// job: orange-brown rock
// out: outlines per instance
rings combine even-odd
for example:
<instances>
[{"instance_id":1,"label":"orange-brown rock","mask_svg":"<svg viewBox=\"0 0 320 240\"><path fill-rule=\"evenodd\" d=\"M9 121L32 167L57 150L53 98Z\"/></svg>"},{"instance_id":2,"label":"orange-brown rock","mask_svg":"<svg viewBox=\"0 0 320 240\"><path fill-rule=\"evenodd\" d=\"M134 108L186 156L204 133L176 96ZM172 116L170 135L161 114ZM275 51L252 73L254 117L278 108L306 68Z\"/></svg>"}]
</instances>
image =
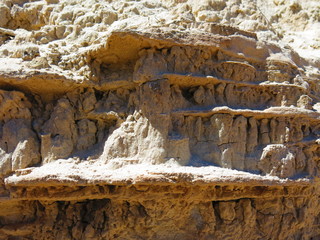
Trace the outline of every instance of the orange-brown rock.
<instances>
[{"instance_id":1,"label":"orange-brown rock","mask_svg":"<svg viewBox=\"0 0 320 240\"><path fill-rule=\"evenodd\" d=\"M314 0L304 6L297 2L286 5L283 1L199 1L105 1L38 1L8 0L0 3L0 239L249 239L320 239L320 186L319 182L320 158L319 58L315 58L318 40L312 35L307 37L315 46L305 47L298 43L300 31L308 32L315 28L319 5ZM306 24L287 32L290 26L285 17L294 17L297 22ZM287 42L298 49L284 47ZM306 12L315 6L315 10Z\"/></svg>"}]
</instances>

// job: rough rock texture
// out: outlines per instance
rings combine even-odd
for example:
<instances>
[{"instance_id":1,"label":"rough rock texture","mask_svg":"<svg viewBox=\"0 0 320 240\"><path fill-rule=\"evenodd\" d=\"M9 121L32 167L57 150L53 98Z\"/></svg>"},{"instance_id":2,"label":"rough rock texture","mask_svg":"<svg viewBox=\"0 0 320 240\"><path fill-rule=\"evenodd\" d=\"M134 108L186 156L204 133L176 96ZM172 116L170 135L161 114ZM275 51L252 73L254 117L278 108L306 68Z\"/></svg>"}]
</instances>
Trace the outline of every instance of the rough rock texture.
<instances>
[{"instance_id":1,"label":"rough rock texture","mask_svg":"<svg viewBox=\"0 0 320 240\"><path fill-rule=\"evenodd\" d=\"M319 2L230 0L176 1L66 1L49 0L43 1L1 0L0 5L0 239L215 239L320 239L320 93Z\"/></svg>"}]
</instances>

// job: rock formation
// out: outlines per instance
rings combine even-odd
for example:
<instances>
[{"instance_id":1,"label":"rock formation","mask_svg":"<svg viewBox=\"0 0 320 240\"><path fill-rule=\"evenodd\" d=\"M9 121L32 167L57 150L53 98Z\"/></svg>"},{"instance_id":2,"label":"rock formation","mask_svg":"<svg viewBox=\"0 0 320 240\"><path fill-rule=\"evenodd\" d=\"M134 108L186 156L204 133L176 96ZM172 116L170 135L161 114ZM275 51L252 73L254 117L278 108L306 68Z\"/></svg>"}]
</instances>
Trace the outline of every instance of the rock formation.
<instances>
[{"instance_id":1,"label":"rock formation","mask_svg":"<svg viewBox=\"0 0 320 240\"><path fill-rule=\"evenodd\" d=\"M62 1L50 0L42 1L4 0L0 5L0 239L232 239L320 239L320 135L319 34L320 4L312 0L303 6L300 2L235 0L175 1ZM289 18L304 25L296 27ZM311 46L304 45L301 39L306 39Z\"/></svg>"}]
</instances>

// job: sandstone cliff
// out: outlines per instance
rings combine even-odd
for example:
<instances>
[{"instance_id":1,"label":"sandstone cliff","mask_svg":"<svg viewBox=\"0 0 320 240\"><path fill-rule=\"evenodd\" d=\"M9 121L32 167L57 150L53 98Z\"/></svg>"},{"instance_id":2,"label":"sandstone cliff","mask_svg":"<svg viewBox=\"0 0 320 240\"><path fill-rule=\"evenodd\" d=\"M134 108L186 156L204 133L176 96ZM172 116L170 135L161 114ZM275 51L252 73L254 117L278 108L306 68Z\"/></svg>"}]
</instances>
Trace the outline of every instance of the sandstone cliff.
<instances>
[{"instance_id":1,"label":"sandstone cliff","mask_svg":"<svg viewBox=\"0 0 320 240\"><path fill-rule=\"evenodd\" d=\"M320 239L320 141L319 26L320 6L317 1L300 2L235 0L175 1L42 1L4 0L0 5L0 239Z\"/></svg>"}]
</instances>

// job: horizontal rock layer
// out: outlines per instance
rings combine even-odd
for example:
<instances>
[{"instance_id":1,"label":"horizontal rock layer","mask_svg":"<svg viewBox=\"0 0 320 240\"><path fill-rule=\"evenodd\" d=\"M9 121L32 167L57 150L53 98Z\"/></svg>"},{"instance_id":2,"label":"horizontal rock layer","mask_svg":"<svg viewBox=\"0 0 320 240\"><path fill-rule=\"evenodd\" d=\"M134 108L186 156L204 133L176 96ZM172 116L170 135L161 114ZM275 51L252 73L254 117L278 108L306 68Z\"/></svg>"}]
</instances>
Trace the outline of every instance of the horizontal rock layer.
<instances>
[{"instance_id":1,"label":"horizontal rock layer","mask_svg":"<svg viewBox=\"0 0 320 240\"><path fill-rule=\"evenodd\" d=\"M77 25L90 29L96 24L112 25L119 17L115 11L102 9L99 17L79 14L72 18L71 13L49 14L54 9L55 1L47 1L48 9L40 2L13 4L10 13L5 5L0 5L0 13L5 15L0 22L0 195L0 239L320 239L319 164L320 147L319 142L320 127L319 98L320 90L317 75L307 73L308 64L317 67L317 61L311 63L273 43L260 41L257 34L221 24L194 23L185 20L180 25L191 30L187 32L164 25L138 29L115 27L106 34L96 31L74 49L61 40L80 33ZM7 44L21 41L21 31L32 31L29 36L35 43L12 50ZM191 11L200 20L218 18L193 6ZM222 11L230 5L220 1L212 1L211 5ZM44 57L40 45L55 41L57 45L52 45ZM46 35L40 34L46 23L50 22ZM292 5L292 11L298 11L299 5ZM37 15L35 19L30 18L30 11ZM147 8L157 8L146 1ZM51 25L65 20L65 25Z\"/></svg>"}]
</instances>

